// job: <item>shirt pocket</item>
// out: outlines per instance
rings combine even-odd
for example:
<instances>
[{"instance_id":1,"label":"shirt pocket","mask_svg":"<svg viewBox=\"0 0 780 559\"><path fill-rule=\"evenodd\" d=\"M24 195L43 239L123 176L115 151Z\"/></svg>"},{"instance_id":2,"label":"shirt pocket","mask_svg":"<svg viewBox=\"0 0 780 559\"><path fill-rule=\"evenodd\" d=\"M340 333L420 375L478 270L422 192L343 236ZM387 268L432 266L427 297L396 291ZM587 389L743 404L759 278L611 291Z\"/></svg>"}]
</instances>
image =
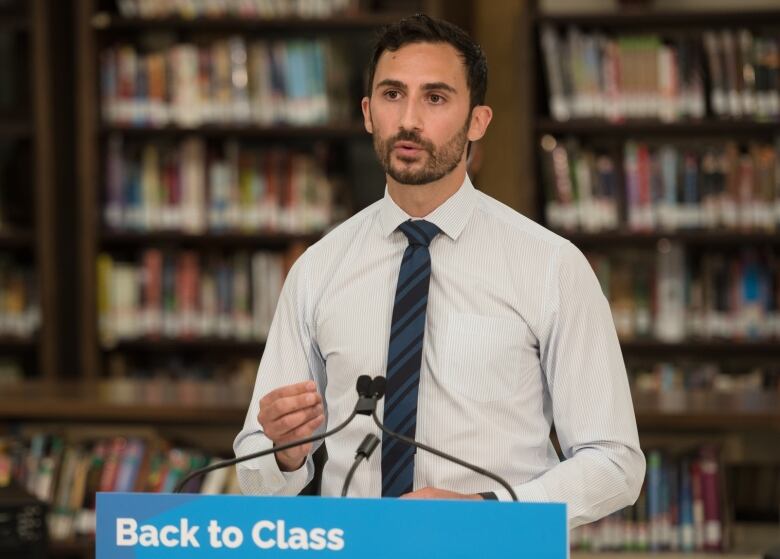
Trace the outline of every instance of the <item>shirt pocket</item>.
<instances>
[{"instance_id":1,"label":"shirt pocket","mask_svg":"<svg viewBox=\"0 0 780 559\"><path fill-rule=\"evenodd\" d=\"M521 381L521 371L527 369L527 363L523 363L525 353L523 349L526 342L527 326L524 321L518 319L489 317L480 315L453 313L447 319L445 332L442 380L451 389L475 401L486 402L508 399L516 393Z\"/></svg>"}]
</instances>

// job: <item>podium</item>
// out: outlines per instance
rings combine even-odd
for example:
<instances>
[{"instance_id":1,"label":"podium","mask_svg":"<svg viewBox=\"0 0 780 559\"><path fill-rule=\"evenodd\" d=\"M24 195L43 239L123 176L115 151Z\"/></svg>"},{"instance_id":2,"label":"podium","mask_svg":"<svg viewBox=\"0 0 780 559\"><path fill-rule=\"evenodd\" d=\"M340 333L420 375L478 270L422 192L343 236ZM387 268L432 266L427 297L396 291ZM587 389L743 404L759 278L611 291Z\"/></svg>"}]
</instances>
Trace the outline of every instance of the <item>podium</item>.
<instances>
[{"instance_id":1,"label":"podium","mask_svg":"<svg viewBox=\"0 0 780 559\"><path fill-rule=\"evenodd\" d=\"M492 501L466 501L300 497L258 497L225 495L124 493L98 493L96 559L150 558L171 559L330 557L371 559L426 558L504 558L565 559L569 556L566 508L564 504L512 503Z\"/></svg>"}]
</instances>

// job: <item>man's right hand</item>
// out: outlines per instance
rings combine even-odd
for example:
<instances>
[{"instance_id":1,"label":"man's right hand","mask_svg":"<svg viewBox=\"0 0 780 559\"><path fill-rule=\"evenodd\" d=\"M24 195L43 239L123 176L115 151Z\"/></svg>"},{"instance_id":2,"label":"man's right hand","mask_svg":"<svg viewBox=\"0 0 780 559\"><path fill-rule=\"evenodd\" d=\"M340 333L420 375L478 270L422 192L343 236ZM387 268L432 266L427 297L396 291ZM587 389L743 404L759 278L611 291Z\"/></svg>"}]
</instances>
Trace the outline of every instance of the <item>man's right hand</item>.
<instances>
[{"instance_id":1,"label":"man's right hand","mask_svg":"<svg viewBox=\"0 0 780 559\"><path fill-rule=\"evenodd\" d=\"M284 386L268 393L260 401L260 408L258 419L265 435L277 446L299 439L309 437L324 421L324 411L321 398L313 381ZM277 462L281 471L294 471L301 467L312 448L312 443L308 443L275 454Z\"/></svg>"}]
</instances>

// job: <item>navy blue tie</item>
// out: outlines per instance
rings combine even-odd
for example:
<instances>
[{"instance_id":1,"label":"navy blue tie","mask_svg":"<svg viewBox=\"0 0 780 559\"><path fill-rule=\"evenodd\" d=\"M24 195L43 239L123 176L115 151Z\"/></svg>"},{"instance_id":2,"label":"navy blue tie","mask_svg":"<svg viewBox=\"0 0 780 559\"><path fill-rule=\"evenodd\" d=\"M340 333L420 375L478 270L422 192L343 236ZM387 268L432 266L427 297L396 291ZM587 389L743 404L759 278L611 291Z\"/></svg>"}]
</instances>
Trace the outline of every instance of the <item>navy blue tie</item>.
<instances>
[{"instance_id":1,"label":"navy blue tie","mask_svg":"<svg viewBox=\"0 0 780 559\"><path fill-rule=\"evenodd\" d=\"M413 221L409 220L398 226L410 242L403 255L397 286L392 317L386 376L387 382L384 406L384 423L390 430L411 438L415 437L416 427L418 391L431 269L429 244L441 230L435 225L423 220ZM413 490L414 448L386 437L382 444L382 496L397 497Z\"/></svg>"}]
</instances>

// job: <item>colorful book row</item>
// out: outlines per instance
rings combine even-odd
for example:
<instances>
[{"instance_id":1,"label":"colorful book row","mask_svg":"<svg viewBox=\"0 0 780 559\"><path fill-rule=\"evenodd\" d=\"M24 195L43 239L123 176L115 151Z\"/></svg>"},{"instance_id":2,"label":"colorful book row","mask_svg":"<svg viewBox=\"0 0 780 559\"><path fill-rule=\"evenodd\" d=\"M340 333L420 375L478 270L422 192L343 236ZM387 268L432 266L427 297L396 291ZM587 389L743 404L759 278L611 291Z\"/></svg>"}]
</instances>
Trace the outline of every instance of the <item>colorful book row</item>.
<instances>
[{"instance_id":1,"label":"colorful book row","mask_svg":"<svg viewBox=\"0 0 780 559\"><path fill-rule=\"evenodd\" d=\"M773 144L754 142L744 145L731 141L719 143L710 141L697 148L670 143L625 142L619 154L595 147L584 146L572 139L561 141L546 135L542 140L543 174L547 194L546 219L552 228L568 231L600 232L621 228L636 232L691 230L776 231L780 225L780 138Z\"/></svg>"},{"instance_id":2,"label":"colorful book row","mask_svg":"<svg viewBox=\"0 0 780 559\"><path fill-rule=\"evenodd\" d=\"M231 140L218 145L207 145L202 139L188 138L177 144L146 143L139 145L124 142L122 135L112 135L109 140L106 158L106 188L104 219L109 229L117 231L180 231L189 233L218 232L270 232L303 233L321 232L344 212L333 206L339 179L329 179L325 171L327 152L320 149L318 153L296 152L279 148L252 148Z\"/></svg>"},{"instance_id":3,"label":"colorful book row","mask_svg":"<svg viewBox=\"0 0 780 559\"><path fill-rule=\"evenodd\" d=\"M18 438L0 439L0 487L15 483L50 505L49 529L52 539L63 540L78 536L95 535L95 499L97 491L114 491L171 492L180 479L190 470L207 465L216 459L200 451L177 447L155 437L103 437L90 439L82 435L74 442L55 434L37 433L28 439ZM240 492L234 468L223 468L187 485L186 491L212 494Z\"/></svg>"},{"instance_id":4,"label":"colorful book row","mask_svg":"<svg viewBox=\"0 0 780 559\"><path fill-rule=\"evenodd\" d=\"M618 334L624 341L647 338L673 343L688 339L767 340L780 338L780 254L771 250L744 249L731 253L708 252L687 254L679 244L671 243L654 253L630 250L586 253L611 307Z\"/></svg>"},{"instance_id":5,"label":"colorful book row","mask_svg":"<svg viewBox=\"0 0 780 559\"><path fill-rule=\"evenodd\" d=\"M231 256L201 255L193 251L164 252L157 249L147 249L134 261L116 260L106 252L97 257L99 329L102 345L108 349L118 342L139 339L183 339L218 338L261 342L267 337L286 271L284 257L280 254L261 252L237 252Z\"/></svg>"},{"instance_id":6,"label":"colorful book row","mask_svg":"<svg viewBox=\"0 0 780 559\"><path fill-rule=\"evenodd\" d=\"M777 119L780 115L780 41L776 36L755 34L746 29L732 30L725 29L718 31L708 31L703 34L703 42L706 53L711 87L710 98L712 110L716 116L734 118L752 118L760 120Z\"/></svg>"},{"instance_id":7,"label":"colorful book row","mask_svg":"<svg viewBox=\"0 0 780 559\"><path fill-rule=\"evenodd\" d=\"M630 367L630 378L633 388L638 392L649 392L653 393L674 392L679 393L693 391L727 393L747 393L772 392L780 394L780 366L775 365L757 366L747 370L725 371L721 365L713 362L681 363L660 362L650 366L640 366Z\"/></svg>"},{"instance_id":8,"label":"colorful book row","mask_svg":"<svg viewBox=\"0 0 780 559\"><path fill-rule=\"evenodd\" d=\"M776 120L780 115L780 41L777 37L744 29L707 30L700 34L684 37L654 34L622 34L615 36L571 27L564 31L545 25L540 35L551 117L559 121L581 118L596 118L616 122L638 118L650 118L668 122L686 119L700 119L709 115L721 118L746 118L756 120Z\"/></svg>"},{"instance_id":9,"label":"colorful book row","mask_svg":"<svg viewBox=\"0 0 780 559\"><path fill-rule=\"evenodd\" d=\"M647 470L645 482L637 503L594 523L576 528L571 532L571 545L573 549L595 551L722 551L724 542L723 483L719 454L716 448L704 447L697 452L679 456L657 450L647 451Z\"/></svg>"},{"instance_id":10,"label":"colorful book row","mask_svg":"<svg viewBox=\"0 0 780 559\"><path fill-rule=\"evenodd\" d=\"M656 34L610 36L600 33L584 32L576 28L569 28L564 35L552 27L546 25L541 31L541 41L551 116L558 121L580 118L602 118L614 122L635 118L656 118L666 121L704 117L706 112L705 94L700 45L697 38L680 38L665 40Z\"/></svg>"},{"instance_id":11,"label":"colorful book row","mask_svg":"<svg viewBox=\"0 0 780 559\"><path fill-rule=\"evenodd\" d=\"M356 10L358 6L357 0L207 0L157 0L153 2L142 0L119 0L118 5L121 15L125 17L155 18L180 17L185 19L230 17L251 18L263 18L296 17L307 18L328 17Z\"/></svg>"},{"instance_id":12,"label":"colorful book row","mask_svg":"<svg viewBox=\"0 0 780 559\"><path fill-rule=\"evenodd\" d=\"M100 61L102 110L104 122L111 124L150 127L173 125L192 127L206 124L315 125L333 121L343 122L350 117L349 66L344 48L334 40L302 39L246 42L242 37L235 36L207 44L178 43L146 52L131 44L116 45L101 52Z\"/></svg>"}]
</instances>

